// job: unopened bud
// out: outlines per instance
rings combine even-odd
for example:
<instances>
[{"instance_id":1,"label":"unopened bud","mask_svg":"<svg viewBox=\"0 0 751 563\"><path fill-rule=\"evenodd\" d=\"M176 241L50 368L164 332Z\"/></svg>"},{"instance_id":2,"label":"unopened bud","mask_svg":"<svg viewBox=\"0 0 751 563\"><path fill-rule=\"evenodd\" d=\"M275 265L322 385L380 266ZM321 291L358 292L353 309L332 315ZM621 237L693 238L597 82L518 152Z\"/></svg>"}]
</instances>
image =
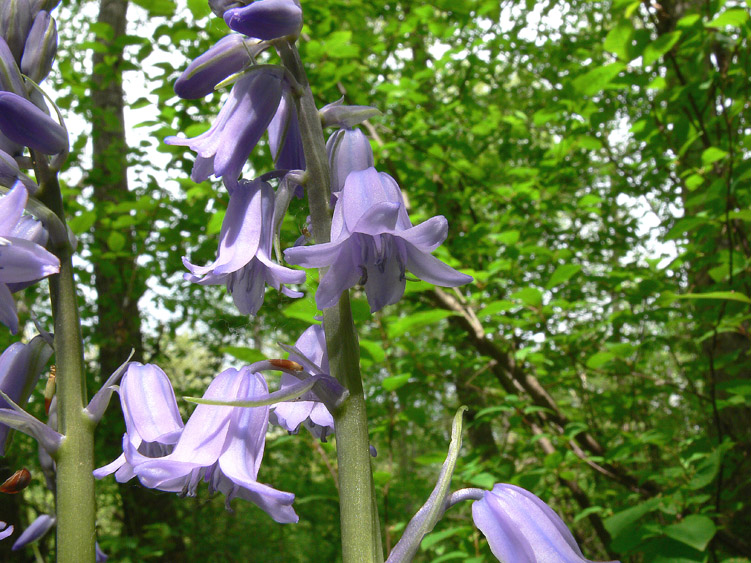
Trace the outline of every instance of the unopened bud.
<instances>
[{"instance_id":1,"label":"unopened bud","mask_svg":"<svg viewBox=\"0 0 751 563\"><path fill-rule=\"evenodd\" d=\"M339 193L343 188L347 177L351 172L365 170L374 166L374 157L367 137L358 129L340 129L331 135L326 145L331 172L331 193Z\"/></svg>"},{"instance_id":2,"label":"unopened bud","mask_svg":"<svg viewBox=\"0 0 751 563\"><path fill-rule=\"evenodd\" d=\"M21 96L24 96L26 92L22 75L14 57L5 39L0 34L0 91L12 92Z\"/></svg>"},{"instance_id":3,"label":"unopened bud","mask_svg":"<svg viewBox=\"0 0 751 563\"><path fill-rule=\"evenodd\" d=\"M58 38L55 20L45 11L40 11L36 16L27 37L20 66L22 72L35 82L39 83L49 74L57 51Z\"/></svg>"},{"instance_id":4,"label":"unopened bud","mask_svg":"<svg viewBox=\"0 0 751 563\"><path fill-rule=\"evenodd\" d=\"M0 131L12 141L46 154L56 154L62 152L68 148L68 138L67 131L58 123L46 114L30 101L10 92L0 92Z\"/></svg>"},{"instance_id":5,"label":"unopened bud","mask_svg":"<svg viewBox=\"0 0 751 563\"><path fill-rule=\"evenodd\" d=\"M227 25L232 29L250 37L266 40L271 40L288 36L297 36L302 28L302 10L299 4L293 0L258 0L246 6L229 9L224 14L224 19Z\"/></svg>"},{"instance_id":6,"label":"unopened bud","mask_svg":"<svg viewBox=\"0 0 751 563\"><path fill-rule=\"evenodd\" d=\"M4 37L16 61L20 63L21 58L26 38L32 23L32 15L31 6L29 0L4 0L0 5L0 37Z\"/></svg>"},{"instance_id":7,"label":"unopened bud","mask_svg":"<svg viewBox=\"0 0 751 563\"><path fill-rule=\"evenodd\" d=\"M223 38L207 51L194 60L175 82L174 89L178 96L185 99L195 99L203 97L211 93L218 84L228 77L250 64L252 58L266 46L259 46L257 41L249 40L239 34L231 34Z\"/></svg>"}]
</instances>

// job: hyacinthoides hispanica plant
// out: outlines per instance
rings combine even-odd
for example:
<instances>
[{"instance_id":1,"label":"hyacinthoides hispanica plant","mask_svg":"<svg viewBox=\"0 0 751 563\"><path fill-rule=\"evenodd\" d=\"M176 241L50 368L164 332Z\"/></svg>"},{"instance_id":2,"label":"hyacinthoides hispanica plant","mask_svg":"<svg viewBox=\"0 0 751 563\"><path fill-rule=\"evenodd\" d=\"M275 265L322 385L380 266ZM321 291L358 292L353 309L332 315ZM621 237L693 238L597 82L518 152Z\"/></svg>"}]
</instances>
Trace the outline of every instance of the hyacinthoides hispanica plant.
<instances>
[{"instance_id":1,"label":"hyacinthoides hispanica plant","mask_svg":"<svg viewBox=\"0 0 751 563\"><path fill-rule=\"evenodd\" d=\"M236 497L255 503L279 523L295 523L294 495L257 481L269 422L295 433L304 425L319 439L336 434L343 557L344 562L384 562L372 473L366 406L359 366L357 336L350 309L349 290L358 285L365 291L372 313L401 300L408 274L437 285L456 288L472 279L430 255L447 238L447 219L437 216L415 226L410 221L400 187L389 175L377 172L368 140L356 126L379 113L373 108L332 103L318 111L296 45L303 21L301 4L293 0L209 0L213 12L224 20L232 32L193 62L174 85L182 98L201 98L218 87L233 86L210 131L195 138L169 137L167 143L187 146L197 153L192 179L221 178L230 196L215 262L203 267L184 260L188 282L225 285L242 314L255 315L262 305L267 283L294 298L303 294L287 286L303 283L306 273L281 265L280 227L292 197L307 197L310 234L282 252L288 264L320 269L316 303L323 313L322 324L309 327L292 346L281 346L290 354L287 360L269 360L223 371L212 381L187 423L182 420L170 379L158 366L125 362L85 407L81 341L71 260L75 245L65 227L57 175L67 151L67 134L59 117L51 118L37 84L49 70L56 46L55 22L48 14L57 2L2 0L0 6L0 181L7 189L0 205L0 319L15 333L18 324L11 293L49 275L55 338L45 331L27 344L15 343L0 358L0 449L10 426L36 437L56 498L56 515L41 515L15 542L20 548L57 524L57 559L68 563L106 558L95 546L93 479L113 474L120 483L136 478L146 487L193 496L201 482L226 496L227 506ZM561 518L533 494L513 485L496 484L491 491L468 489L451 492L451 477L460 451L462 409L455 415L449 451L432 494L410 522L386 561L409 561L446 510L464 500L473 501L472 517L498 559L508 562L587 562ZM126 425L122 455L104 467L93 470L93 428L103 414L113 391L118 390ZM57 394L48 389L50 419L46 425L21 409L54 350L57 367ZM252 180L242 176L247 157L267 130L275 169ZM29 477L22 471L0 487L5 493L23 486ZM280 388L270 393L263 371L282 371ZM0 540L15 533L12 525L0 522ZM277 64L271 56L259 63L262 53L277 51ZM325 143L323 127L336 128ZM36 183L21 171L33 168Z\"/></svg>"}]
</instances>

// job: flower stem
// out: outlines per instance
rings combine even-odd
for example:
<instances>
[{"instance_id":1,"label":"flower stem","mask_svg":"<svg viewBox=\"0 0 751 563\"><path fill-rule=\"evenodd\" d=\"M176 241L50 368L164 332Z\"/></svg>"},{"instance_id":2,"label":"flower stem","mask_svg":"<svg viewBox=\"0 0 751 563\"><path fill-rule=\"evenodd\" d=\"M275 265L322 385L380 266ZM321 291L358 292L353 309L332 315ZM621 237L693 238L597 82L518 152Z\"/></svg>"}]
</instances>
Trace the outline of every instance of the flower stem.
<instances>
[{"instance_id":1,"label":"flower stem","mask_svg":"<svg viewBox=\"0 0 751 563\"><path fill-rule=\"evenodd\" d=\"M96 511L93 474L94 464L93 446L94 424L85 414L86 395L83 360L83 349L72 261L72 249L68 243L51 249L61 260L60 273L49 278L51 304L54 321L54 338L58 419L58 431L66 437L55 456L57 476L56 497L57 529L57 563L93 562L95 558L95 515ZM46 167L46 156L35 155L37 180L41 188L40 193L42 202L56 214L64 224L63 203L57 176Z\"/></svg>"},{"instance_id":2,"label":"flower stem","mask_svg":"<svg viewBox=\"0 0 751 563\"><path fill-rule=\"evenodd\" d=\"M359 365L359 347L352 317L348 292L344 292L337 305L324 310L323 317L331 373L349 392L349 396L334 414L339 477L341 531L344 563L356 563L383 562L383 557L379 523L372 475L365 399ZM330 175L321 121L299 54L294 44L285 40L277 45L283 63L301 87L295 96L308 176L306 185L313 235L318 244L330 241L331 212L329 207L330 196Z\"/></svg>"}]
</instances>

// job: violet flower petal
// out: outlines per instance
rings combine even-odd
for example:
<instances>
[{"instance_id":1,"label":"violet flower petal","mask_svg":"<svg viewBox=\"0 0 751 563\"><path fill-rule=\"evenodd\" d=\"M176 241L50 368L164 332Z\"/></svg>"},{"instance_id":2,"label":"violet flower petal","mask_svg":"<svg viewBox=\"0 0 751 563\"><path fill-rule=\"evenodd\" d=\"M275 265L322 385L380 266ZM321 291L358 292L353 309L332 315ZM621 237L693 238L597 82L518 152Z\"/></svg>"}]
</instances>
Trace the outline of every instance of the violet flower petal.
<instances>
[{"instance_id":1,"label":"violet flower petal","mask_svg":"<svg viewBox=\"0 0 751 563\"><path fill-rule=\"evenodd\" d=\"M539 498L522 488L508 484L496 484L491 491L485 492L484 497L472 505L473 520L488 540L492 552L500 561L512 561L522 563L588 563L590 560L584 558L573 536L559 516Z\"/></svg>"},{"instance_id":2,"label":"violet flower petal","mask_svg":"<svg viewBox=\"0 0 751 563\"><path fill-rule=\"evenodd\" d=\"M0 541L8 537L12 534L14 530L14 526L8 524L0 520Z\"/></svg>"},{"instance_id":3,"label":"violet flower petal","mask_svg":"<svg viewBox=\"0 0 751 563\"><path fill-rule=\"evenodd\" d=\"M35 519L29 527L27 527L17 539L13 545L11 550L16 551L31 543L38 541L55 525L56 521L55 517L48 514L42 514Z\"/></svg>"}]
</instances>

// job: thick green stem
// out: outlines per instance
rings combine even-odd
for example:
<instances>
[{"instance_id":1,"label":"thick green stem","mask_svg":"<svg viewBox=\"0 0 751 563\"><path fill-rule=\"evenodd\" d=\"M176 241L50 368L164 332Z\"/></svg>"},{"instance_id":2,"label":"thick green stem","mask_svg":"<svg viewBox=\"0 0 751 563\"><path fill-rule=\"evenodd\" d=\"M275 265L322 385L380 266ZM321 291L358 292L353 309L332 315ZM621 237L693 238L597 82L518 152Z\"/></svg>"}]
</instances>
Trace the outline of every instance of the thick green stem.
<instances>
[{"instance_id":1,"label":"thick green stem","mask_svg":"<svg viewBox=\"0 0 751 563\"><path fill-rule=\"evenodd\" d=\"M81 332L70 245L51 249L61 260L60 273L49 278L51 303L54 322L58 429L66 438L55 456L57 473L56 498L57 532L57 563L95 562L95 503L93 471L94 467L93 443L94 424L85 414L86 395ZM64 222L62 199L57 177L47 169L45 157L37 156L37 178L40 184L40 199Z\"/></svg>"},{"instance_id":2,"label":"thick green stem","mask_svg":"<svg viewBox=\"0 0 751 563\"><path fill-rule=\"evenodd\" d=\"M344 563L366 563L383 561L379 522L377 513L372 475L365 399L359 365L359 347L350 307L349 295L345 291L336 306L324 310L323 323L326 336L331 375L337 378L348 390L350 395L339 410L333 414L335 421L340 497L340 517ZM306 162L307 180L306 184L312 227L312 233L317 243L329 242L331 219L329 204L330 198L330 175L321 122L299 55L293 43L285 41L279 43L278 48L284 64L301 87L296 97L297 110Z\"/></svg>"}]
</instances>

